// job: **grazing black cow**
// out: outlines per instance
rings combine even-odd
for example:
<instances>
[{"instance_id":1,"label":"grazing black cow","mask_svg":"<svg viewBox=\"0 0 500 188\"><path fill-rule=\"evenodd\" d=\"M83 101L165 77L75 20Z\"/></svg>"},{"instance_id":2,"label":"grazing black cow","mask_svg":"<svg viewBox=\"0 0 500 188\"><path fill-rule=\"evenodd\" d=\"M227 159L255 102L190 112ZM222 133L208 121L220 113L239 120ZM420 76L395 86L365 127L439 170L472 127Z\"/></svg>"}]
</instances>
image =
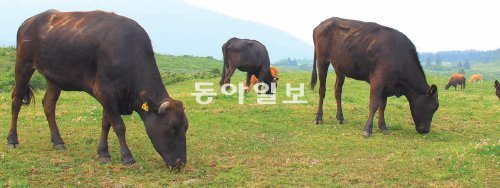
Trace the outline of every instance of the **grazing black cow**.
<instances>
[{"instance_id":1,"label":"grazing black cow","mask_svg":"<svg viewBox=\"0 0 500 188\"><path fill-rule=\"evenodd\" d=\"M315 49L313 70L311 81L312 90L317 82L316 62L319 75L320 84L319 95L319 104L316 119L317 124L322 123L323 111L323 101L325 96L327 71L331 63L336 71L335 94L337 105L337 121L342 124L344 120L341 104L341 94L345 76L368 82L370 87L369 115L365 125L363 135L368 138L372 133L374 115L378 107L379 113L378 126L384 134L389 133L385 123L384 112L388 97L405 95L409 102L412 116L415 123L416 130L421 134L429 132L433 115L439 107L437 89L435 85L429 86L419 61L415 47L409 39L399 31L373 23L343 19L334 17L324 21L313 30L313 37Z\"/></svg>"},{"instance_id":2,"label":"grazing black cow","mask_svg":"<svg viewBox=\"0 0 500 188\"><path fill-rule=\"evenodd\" d=\"M496 89L496 94L498 97L500 101L500 83L497 81L499 80L495 80L495 82L494 86Z\"/></svg>"},{"instance_id":3,"label":"grazing black cow","mask_svg":"<svg viewBox=\"0 0 500 188\"><path fill-rule=\"evenodd\" d=\"M450 78L448 83L446 84L445 89L446 90L450 89L448 88L452 86L455 88L456 91L457 85L460 85L461 89L461 90L465 90L466 79L464 74L460 74L456 73L457 74L453 74L451 78Z\"/></svg>"},{"instance_id":4,"label":"grazing black cow","mask_svg":"<svg viewBox=\"0 0 500 188\"><path fill-rule=\"evenodd\" d=\"M258 82L263 82L271 88L271 83L277 80L273 77L270 71L270 62L267 50L265 46L259 42L255 40L244 39L234 38L230 38L227 42L223 44L222 49L224 61L224 64L220 82L221 85L230 83L231 77L237 68L239 71L247 72L246 83L250 83L251 76L254 75L258 78ZM269 89L267 93L269 94L273 92ZM247 90L250 91L250 88Z\"/></svg>"},{"instance_id":5,"label":"grazing black cow","mask_svg":"<svg viewBox=\"0 0 500 188\"><path fill-rule=\"evenodd\" d=\"M98 150L98 157L101 162L110 162L111 158L108 151L108 132L112 126L119 140L121 154L121 158L124 164L131 164L136 163L127 145L125 137L125 125L120 115L129 115L135 110L144 122L146 131L154 147L168 165L177 168L186 163L186 132L188 128L188 122L181 102L170 97L161 79L150 40L146 32L139 24L132 20L115 14L100 11L84 12L62 12L50 10L27 19L19 28L17 38L17 55L15 69L15 87L12 94L12 115L11 128L8 137L8 145L14 148L19 144L17 132L17 119L22 104L29 104L32 93L28 83L34 71L38 70L47 80L47 87L43 102L44 109L50 128L52 141L56 149L61 149L65 147L55 120L55 111L56 103L62 90L69 91L85 91L99 101L103 108L102 130Z\"/></svg>"}]
</instances>

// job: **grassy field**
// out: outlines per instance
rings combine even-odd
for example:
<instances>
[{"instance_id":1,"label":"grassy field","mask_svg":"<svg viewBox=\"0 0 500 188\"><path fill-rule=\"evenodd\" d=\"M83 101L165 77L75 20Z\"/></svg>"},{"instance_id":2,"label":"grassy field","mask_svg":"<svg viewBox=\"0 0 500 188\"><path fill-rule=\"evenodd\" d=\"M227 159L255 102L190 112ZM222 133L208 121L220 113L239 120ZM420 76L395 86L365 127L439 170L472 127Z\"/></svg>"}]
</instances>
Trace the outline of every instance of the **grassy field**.
<instances>
[{"instance_id":1,"label":"grassy field","mask_svg":"<svg viewBox=\"0 0 500 188\"><path fill-rule=\"evenodd\" d=\"M48 127L41 105L42 91L36 93L37 104L22 109L19 120L20 148L11 150L0 146L0 186L24 187L99 186L111 187L120 186L220 186L271 187L292 186L355 186L359 187L376 186L403 186L426 187L431 186L458 187L500 187L500 165L500 103L494 93L493 80L488 80L480 85L469 84L466 91L443 90L448 77L428 75L428 81L438 84L440 107L434 117L431 132L426 135L416 134L406 98L389 97L386 113L386 121L392 134L386 136L376 130L371 138L365 139L361 134L368 111L368 83L347 79L344 88L343 102L345 125L337 125L335 119L335 106L333 94L334 74L329 74L323 126L313 124L318 100L317 91L305 90L304 100L308 100L307 104L283 104L282 100L290 100L285 93L285 83L305 83L306 88L311 75L307 72L284 71L280 76L276 105L257 105L255 92L245 95L245 105L238 105L238 96L225 96L220 93L210 105L198 105L191 94L197 81L212 82L217 89L218 78L186 80L166 87L170 94L185 103L190 125L187 136L188 148L188 165L180 171L169 170L151 145L140 119L136 114L124 117L127 128L127 142L138 163L129 168L121 164L117 139L112 131L110 135L110 152L114 161L110 164L100 164L97 160L97 146L99 137L102 111L98 103L84 92L63 92L57 106L57 119L67 150L53 151ZM5 144L10 122L10 93L0 93L0 136ZM232 81L243 81L243 74L237 74Z\"/></svg>"}]
</instances>

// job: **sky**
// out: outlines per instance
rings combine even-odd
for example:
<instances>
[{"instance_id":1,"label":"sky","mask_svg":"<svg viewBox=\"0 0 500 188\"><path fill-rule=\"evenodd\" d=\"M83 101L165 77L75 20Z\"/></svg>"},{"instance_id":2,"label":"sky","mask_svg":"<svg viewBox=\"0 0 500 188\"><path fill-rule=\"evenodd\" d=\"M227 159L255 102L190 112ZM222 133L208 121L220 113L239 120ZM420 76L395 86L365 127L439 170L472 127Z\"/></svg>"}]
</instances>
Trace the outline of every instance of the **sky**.
<instances>
[{"instance_id":1,"label":"sky","mask_svg":"<svg viewBox=\"0 0 500 188\"><path fill-rule=\"evenodd\" d=\"M266 24L286 32L312 45L312 30L322 21L331 17L338 17L378 23L398 30L406 34L415 45L419 51L432 52L450 50L465 50L469 49L490 50L500 48L500 2L492 0L476 0L472 1L452 0L424 0L414 1L392 0L275 0L187 0L188 3L233 17Z\"/></svg>"},{"instance_id":2,"label":"sky","mask_svg":"<svg viewBox=\"0 0 500 188\"><path fill-rule=\"evenodd\" d=\"M472 1L450 0L423 0L415 1L393 0L258 0L185 0L187 3L225 15L237 18L265 24L286 32L312 45L312 30L322 21L333 16L343 18L374 22L396 29L407 35L421 52L432 52L448 50L465 50L469 49L486 50L500 49L500 2L493 0L476 0ZM153 14L157 11L177 11L168 9L168 3L177 2L182 0L86 0L82 1L76 0L0 0L0 39L0 45L14 45L15 31L22 21L33 15L51 8L56 8L62 10L88 10L101 9L111 11L133 18L141 23L148 20L141 20L141 16L145 14ZM152 10L151 6L159 7ZM1 38L8 35L8 39Z\"/></svg>"}]
</instances>

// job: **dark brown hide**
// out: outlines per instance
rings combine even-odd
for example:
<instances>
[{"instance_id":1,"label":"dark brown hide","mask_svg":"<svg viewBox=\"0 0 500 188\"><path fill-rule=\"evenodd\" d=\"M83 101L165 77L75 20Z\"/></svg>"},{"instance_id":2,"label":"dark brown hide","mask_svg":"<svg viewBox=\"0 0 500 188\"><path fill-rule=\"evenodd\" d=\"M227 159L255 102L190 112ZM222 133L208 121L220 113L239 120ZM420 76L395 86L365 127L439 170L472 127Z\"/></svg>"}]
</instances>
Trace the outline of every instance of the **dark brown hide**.
<instances>
[{"instance_id":1,"label":"dark brown hide","mask_svg":"<svg viewBox=\"0 0 500 188\"><path fill-rule=\"evenodd\" d=\"M12 120L8 141L9 146L14 147L18 144L17 131L17 120L23 99L29 99L30 90L28 86L29 81L34 71L38 70L47 80L47 89L43 100L43 104L51 132L51 138L55 148L64 148L64 143L60 135L55 119L55 107L61 91L85 91L99 101L103 108L102 130L98 149L99 161L110 162L107 138L111 126L117 135L119 140L122 161L127 164L136 163L126 143L125 136L125 125L120 115L128 115L136 110L144 122L146 130L155 148L169 166L178 167L186 162L186 141L185 134L187 130L188 124L182 103L171 98L167 92L162 81L157 67L151 42L145 30L136 22L125 17L101 11L83 12L62 12L50 10L27 19L19 28L17 38L17 55L15 69L15 87L12 94ZM148 111L144 110L141 106L148 106ZM159 111L162 105L164 110Z\"/></svg>"},{"instance_id":2,"label":"dark brown hide","mask_svg":"<svg viewBox=\"0 0 500 188\"><path fill-rule=\"evenodd\" d=\"M451 78L450 78L448 83L446 84L445 89L446 90L450 89L448 88L452 86L455 88L456 91L457 85L459 85L461 86L461 90L465 90L465 88L466 80L465 75L461 74L453 74Z\"/></svg>"},{"instance_id":3,"label":"dark brown hide","mask_svg":"<svg viewBox=\"0 0 500 188\"><path fill-rule=\"evenodd\" d=\"M405 35L394 29L374 23L343 19L334 17L324 21L315 28L313 32L314 45L315 49L313 71L311 81L311 89L315 86L317 78L316 68L317 68L320 82L319 95L319 104L316 119L317 124L322 123L323 111L323 101L325 96L327 71L330 64L334 67L336 73L335 94L337 105L337 121L342 124L344 120L341 103L342 87L346 76L352 78L370 83L370 96L368 120L365 124L363 135L368 138L372 133L374 113L379 110L379 128L385 133L389 133L385 123L384 112L388 97L405 95L410 103L410 108L416 129L420 134L429 132L433 114L438 108L438 98L436 85L429 86L417 56L416 50L413 44Z\"/></svg>"},{"instance_id":4,"label":"dark brown hide","mask_svg":"<svg viewBox=\"0 0 500 188\"><path fill-rule=\"evenodd\" d=\"M498 97L500 101L500 83L497 81L499 80L495 80L495 82L494 86L496 89L496 94Z\"/></svg>"},{"instance_id":5,"label":"dark brown hide","mask_svg":"<svg viewBox=\"0 0 500 188\"><path fill-rule=\"evenodd\" d=\"M271 88L271 83L274 79L270 71L270 62L267 50L265 46L259 42L255 40L244 39L234 38L230 38L227 42L223 44L222 49L224 60L224 64L220 82L221 85L230 83L231 77L236 69L247 73L246 83L250 83L251 76L254 75L258 78L258 82L263 82ZM269 89L267 93L269 94L273 92Z\"/></svg>"}]
</instances>

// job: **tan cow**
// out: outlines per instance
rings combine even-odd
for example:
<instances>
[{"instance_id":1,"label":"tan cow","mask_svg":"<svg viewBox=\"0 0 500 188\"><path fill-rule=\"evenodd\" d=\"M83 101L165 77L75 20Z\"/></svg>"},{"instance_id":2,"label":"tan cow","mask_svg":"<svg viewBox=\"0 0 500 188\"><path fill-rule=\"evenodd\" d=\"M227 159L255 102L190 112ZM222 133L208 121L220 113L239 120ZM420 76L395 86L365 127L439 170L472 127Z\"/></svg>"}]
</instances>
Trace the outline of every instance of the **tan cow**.
<instances>
[{"instance_id":1,"label":"tan cow","mask_svg":"<svg viewBox=\"0 0 500 188\"><path fill-rule=\"evenodd\" d=\"M475 74L471 75L471 76L469 80L469 82L473 83L477 82L482 83L483 78L481 74Z\"/></svg>"}]
</instances>

